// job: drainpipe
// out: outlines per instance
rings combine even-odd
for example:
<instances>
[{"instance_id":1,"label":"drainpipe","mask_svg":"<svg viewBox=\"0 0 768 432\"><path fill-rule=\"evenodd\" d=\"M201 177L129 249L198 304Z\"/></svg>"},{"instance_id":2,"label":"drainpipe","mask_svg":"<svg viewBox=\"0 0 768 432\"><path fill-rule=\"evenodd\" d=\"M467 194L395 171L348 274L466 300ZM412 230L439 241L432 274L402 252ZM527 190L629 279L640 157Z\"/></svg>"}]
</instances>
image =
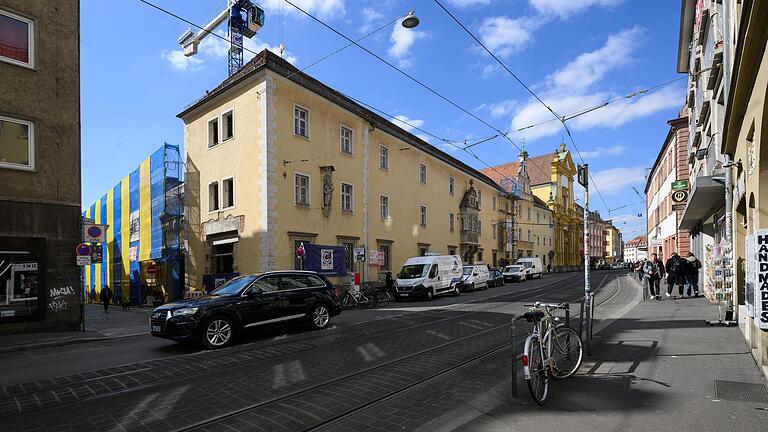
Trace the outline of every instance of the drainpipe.
<instances>
[{"instance_id":1,"label":"drainpipe","mask_svg":"<svg viewBox=\"0 0 768 432\"><path fill-rule=\"evenodd\" d=\"M363 138L362 142L363 146L362 152L363 156L363 245L365 249L366 258L361 265L361 284L366 281L366 276L370 252L368 240L369 186L368 182L369 168L368 164L369 162L369 132L374 130L364 126L363 131ZM373 128L373 124L371 124L371 128Z\"/></svg>"}]
</instances>

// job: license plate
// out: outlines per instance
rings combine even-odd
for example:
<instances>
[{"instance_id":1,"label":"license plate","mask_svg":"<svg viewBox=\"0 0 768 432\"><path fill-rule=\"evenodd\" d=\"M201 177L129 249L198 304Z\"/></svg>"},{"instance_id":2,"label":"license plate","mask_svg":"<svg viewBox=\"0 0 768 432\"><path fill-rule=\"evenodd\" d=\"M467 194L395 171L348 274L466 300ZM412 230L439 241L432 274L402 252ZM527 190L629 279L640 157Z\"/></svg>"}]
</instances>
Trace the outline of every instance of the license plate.
<instances>
[{"instance_id":1,"label":"license plate","mask_svg":"<svg viewBox=\"0 0 768 432\"><path fill-rule=\"evenodd\" d=\"M151 327L151 331L156 332L160 332L161 330L161 326L153 325Z\"/></svg>"},{"instance_id":2,"label":"license plate","mask_svg":"<svg viewBox=\"0 0 768 432\"><path fill-rule=\"evenodd\" d=\"M410 295L406 293L404 293L399 295L402 297L407 297Z\"/></svg>"}]
</instances>

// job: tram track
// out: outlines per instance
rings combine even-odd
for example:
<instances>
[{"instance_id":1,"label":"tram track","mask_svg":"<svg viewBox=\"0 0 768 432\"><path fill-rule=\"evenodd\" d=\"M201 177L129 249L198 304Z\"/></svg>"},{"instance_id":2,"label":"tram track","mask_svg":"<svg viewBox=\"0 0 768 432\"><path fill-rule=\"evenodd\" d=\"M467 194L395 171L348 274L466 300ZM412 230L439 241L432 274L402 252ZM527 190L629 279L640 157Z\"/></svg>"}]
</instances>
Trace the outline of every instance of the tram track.
<instances>
[{"instance_id":1,"label":"tram track","mask_svg":"<svg viewBox=\"0 0 768 432\"><path fill-rule=\"evenodd\" d=\"M127 387L123 384L105 382L119 377L132 379L137 375L157 369L160 365L135 370L90 378L76 382L65 383L11 395L0 398L0 419L7 419L25 415L52 408L56 408L82 402L159 387L169 383L182 381L175 375L159 379L149 378L151 382ZM241 366L228 369L228 371L250 367L256 362L280 359L287 356L300 354L345 343L354 343L356 339L389 336L402 332L408 332L421 327L433 325L453 320L465 319L470 316L482 313L487 313L505 306L501 305L422 322L411 326L390 328L378 333L362 332L351 335L344 335L333 342L319 344L311 347L289 351L275 355L256 358L249 356L242 358L242 354L248 354L248 348L244 347L227 356L230 362L242 362ZM507 303L522 300L533 293L545 290L555 285L565 284L581 276L577 274L553 282L495 296L471 301L463 305L476 305L497 298ZM208 360L218 367L200 371L199 354L189 354L182 357L184 361L180 366L178 357L174 358L176 367L194 366L194 380L203 376L221 372L220 356ZM437 316L457 310L439 310L433 315ZM27 408L22 404L34 403L39 405ZM67 400L68 395L74 395L73 399ZM60 394L56 390L67 390ZM217 350L216 354L226 352ZM101 389L104 393L95 393ZM73 391L72 387L80 387ZM84 396L77 395L83 392ZM127 366L137 365L134 363Z\"/></svg>"}]
</instances>

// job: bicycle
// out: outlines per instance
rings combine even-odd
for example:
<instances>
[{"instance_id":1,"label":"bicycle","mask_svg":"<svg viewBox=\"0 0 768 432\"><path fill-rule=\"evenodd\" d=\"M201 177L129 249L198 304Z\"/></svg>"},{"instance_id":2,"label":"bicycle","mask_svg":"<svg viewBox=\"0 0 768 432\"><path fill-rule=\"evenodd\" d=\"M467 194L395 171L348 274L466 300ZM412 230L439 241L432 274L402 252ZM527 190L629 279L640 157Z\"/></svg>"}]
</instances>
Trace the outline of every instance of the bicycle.
<instances>
[{"instance_id":1,"label":"bicycle","mask_svg":"<svg viewBox=\"0 0 768 432\"><path fill-rule=\"evenodd\" d=\"M377 306L382 307L386 307L390 301L393 301L394 299L393 295L388 290L384 289L377 292L376 297L377 295Z\"/></svg>"},{"instance_id":2,"label":"bicycle","mask_svg":"<svg viewBox=\"0 0 768 432\"><path fill-rule=\"evenodd\" d=\"M361 290L348 289L341 303L342 309L347 309L361 307L375 308L378 303L378 298L376 295L369 293L367 295Z\"/></svg>"},{"instance_id":3,"label":"bicycle","mask_svg":"<svg viewBox=\"0 0 768 432\"><path fill-rule=\"evenodd\" d=\"M558 317L553 316L552 312L557 309L569 309L568 303L553 304L537 303L524 305L531 309L522 316L529 322L533 322L533 328L530 335L526 338L522 361L525 378L532 396L538 405L542 405L547 401L549 386L549 378L558 379L564 379L573 375L580 367L583 356L583 347L581 337L575 330L560 322Z\"/></svg>"}]
</instances>

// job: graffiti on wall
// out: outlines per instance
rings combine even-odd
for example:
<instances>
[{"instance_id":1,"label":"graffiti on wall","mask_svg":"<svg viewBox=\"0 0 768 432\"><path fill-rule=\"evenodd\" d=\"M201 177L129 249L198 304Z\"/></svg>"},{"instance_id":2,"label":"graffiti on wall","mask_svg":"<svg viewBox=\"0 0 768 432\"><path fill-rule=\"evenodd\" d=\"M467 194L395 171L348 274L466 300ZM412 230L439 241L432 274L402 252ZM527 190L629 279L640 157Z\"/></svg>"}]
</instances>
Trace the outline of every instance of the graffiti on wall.
<instances>
[{"instance_id":1,"label":"graffiti on wall","mask_svg":"<svg viewBox=\"0 0 768 432\"><path fill-rule=\"evenodd\" d=\"M57 312L66 311L68 308L66 298L66 296L76 294L71 284L66 286L52 288L49 290L48 305L48 309L53 312Z\"/></svg>"}]
</instances>

